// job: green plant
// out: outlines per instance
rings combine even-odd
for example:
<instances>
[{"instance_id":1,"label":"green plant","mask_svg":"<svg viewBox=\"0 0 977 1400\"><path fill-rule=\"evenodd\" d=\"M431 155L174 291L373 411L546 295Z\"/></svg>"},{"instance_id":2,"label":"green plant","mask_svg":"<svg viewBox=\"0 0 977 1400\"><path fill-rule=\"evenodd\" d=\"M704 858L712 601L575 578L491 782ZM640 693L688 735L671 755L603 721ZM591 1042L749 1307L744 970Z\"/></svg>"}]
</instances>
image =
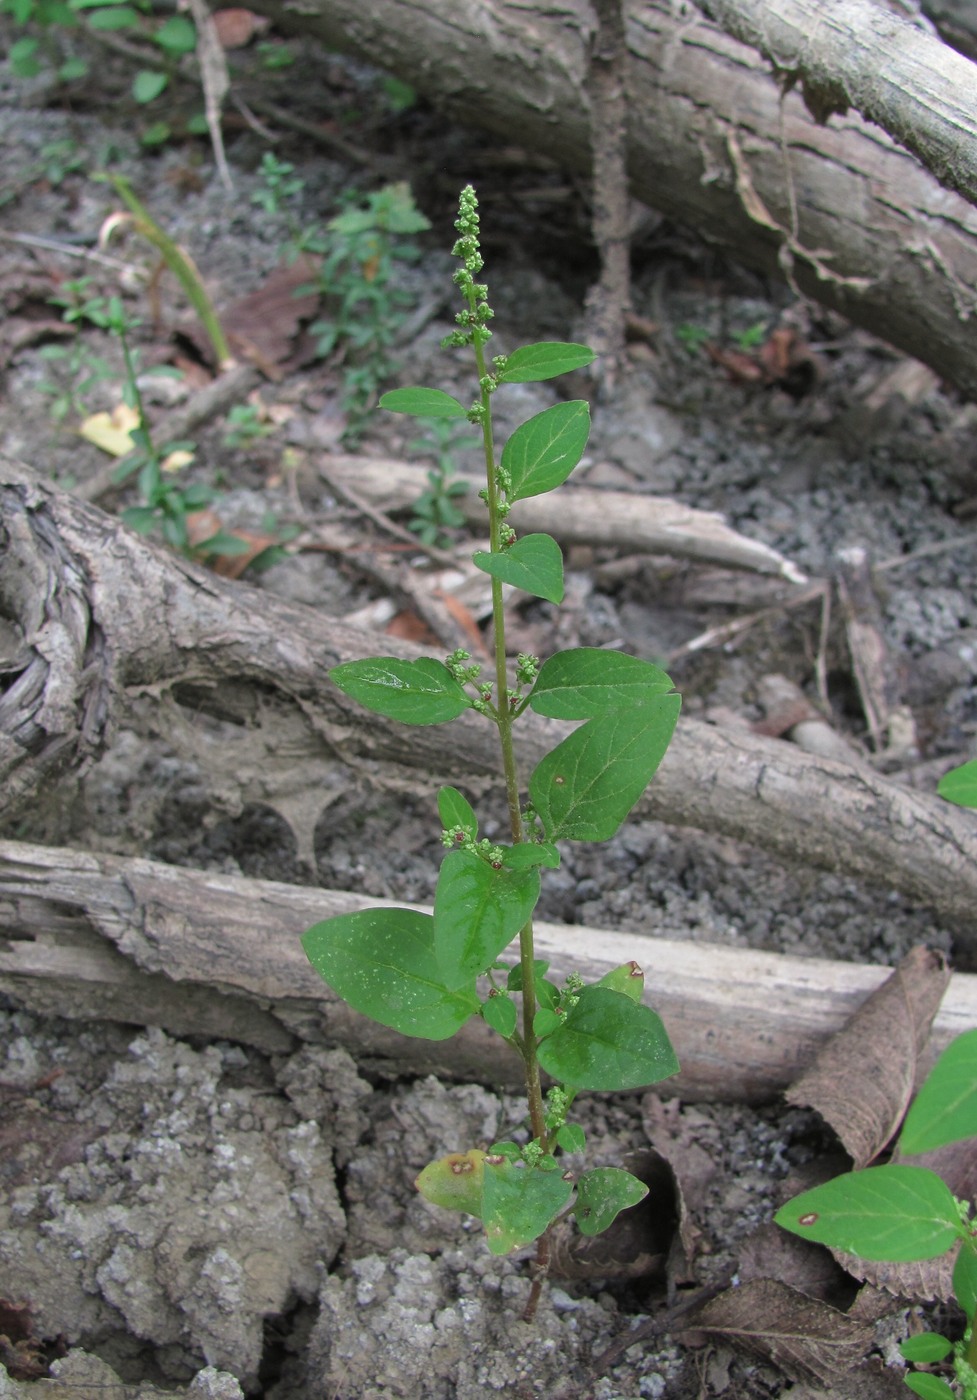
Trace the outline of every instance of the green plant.
<instances>
[{"instance_id":1,"label":"green plant","mask_svg":"<svg viewBox=\"0 0 977 1400\"><path fill-rule=\"evenodd\" d=\"M432 419L427 431L409 445L411 452L420 456L433 457L435 465L427 472L428 488L419 495L413 506L409 527L428 545L450 545L453 541L448 531L465 526L465 517L455 504L456 500L468 492L468 483L455 477L456 468L453 453L463 443L470 443L470 435L449 418Z\"/></svg>"},{"instance_id":2,"label":"green plant","mask_svg":"<svg viewBox=\"0 0 977 1400\"><path fill-rule=\"evenodd\" d=\"M274 425L263 419L259 407L254 403L249 402L232 406L228 413L223 439L224 445L233 450L245 448L274 431Z\"/></svg>"},{"instance_id":3,"label":"green plant","mask_svg":"<svg viewBox=\"0 0 977 1400\"><path fill-rule=\"evenodd\" d=\"M58 41L63 31L87 28L94 31L129 31L148 41L159 53L160 67L142 69L134 76L131 92L137 104L149 105L167 89L180 58L196 49L197 35L193 22L186 14L172 14L160 21L155 18L151 0L0 0L0 13L8 13L25 32L11 46L9 58L14 75L25 79L38 75L47 65L63 83L87 77L89 70L87 61L78 54L64 59ZM168 123L159 120L143 133L143 141L153 145L171 135Z\"/></svg>"},{"instance_id":4,"label":"green plant","mask_svg":"<svg viewBox=\"0 0 977 1400\"><path fill-rule=\"evenodd\" d=\"M704 326L693 323L683 323L675 328L675 336L689 354L696 355L710 338L710 331Z\"/></svg>"},{"instance_id":5,"label":"green plant","mask_svg":"<svg viewBox=\"0 0 977 1400\"><path fill-rule=\"evenodd\" d=\"M279 160L273 153L264 152L259 170L262 182L261 186L251 194L251 202L271 215L282 213L285 202L294 199L303 192L306 183L304 179L294 174L295 167L292 163Z\"/></svg>"},{"instance_id":6,"label":"green plant","mask_svg":"<svg viewBox=\"0 0 977 1400\"><path fill-rule=\"evenodd\" d=\"M37 388L52 399L50 414L57 423L71 416L83 417L88 411L87 397L98 384L114 378L115 372L104 357L93 351L79 334L68 344L50 344L41 347L37 354L42 361L56 367L54 379L41 381ZM103 308L104 298L91 296L92 277L64 281L58 294L48 298L51 304L61 309L63 321L68 325L89 319L88 310Z\"/></svg>"},{"instance_id":7,"label":"green plant","mask_svg":"<svg viewBox=\"0 0 977 1400\"><path fill-rule=\"evenodd\" d=\"M475 424L482 438L490 547L472 558L491 577L494 657L488 679L462 650L442 660L383 657L341 664L329 673L338 688L373 712L414 726L446 723L473 710L496 729L508 812L509 842L480 838L478 818L461 790L445 785L437 797L446 855L439 870L433 913L379 907L327 919L305 932L302 945L318 974L354 1009L407 1036L444 1040L479 1015L522 1060L529 1123L521 1137L450 1154L424 1168L416 1183L428 1201L481 1218L491 1252L501 1255L537 1240L536 1268L525 1316L532 1317L544 1282L553 1223L572 1217L585 1235L598 1234L648 1190L622 1168L568 1171L566 1156L584 1148L584 1131L569 1115L580 1091L626 1090L652 1084L678 1071L677 1060L659 1015L642 1002L643 973L632 961L590 984L573 972L560 985L546 976L549 966L535 955L532 915L540 893L540 870L559 866L562 840L604 841L613 836L657 769L674 729L681 703L667 675L651 663L617 652L582 647L553 655L545 663L521 654L510 677L506 648L505 583L559 605L563 596L563 561L558 544L544 533L518 537L505 518L517 501L553 490L565 481L584 453L590 422L586 401L562 402L535 415L511 433L497 461L492 418L492 396L507 384L545 380L592 362L593 351L576 344L536 343L487 361L490 309L481 273L477 201L470 185L462 192L454 253L463 263L454 276L465 304L445 345L470 351L479 393L471 408L437 388L407 388L386 393L380 405L397 413ZM529 776L527 802L517 766L512 727L528 711L581 724L538 762ZM501 956L518 939L517 961ZM556 1081L544 1096L542 1073Z\"/></svg>"},{"instance_id":8,"label":"green plant","mask_svg":"<svg viewBox=\"0 0 977 1400\"><path fill-rule=\"evenodd\" d=\"M419 252L409 236L431 227L425 216L417 209L407 182L397 182L374 192L331 219L324 232L308 231L297 242L297 250L318 254L322 259L315 289L326 298L332 312L329 317L312 324L318 356L342 359L344 380L343 408L348 420L343 440L349 445L356 443L367 415L375 408L381 387L399 367L392 351L414 296L403 286L402 265L415 260Z\"/></svg>"},{"instance_id":9,"label":"green plant","mask_svg":"<svg viewBox=\"0 0 977 1400\"><path fill-rule=\"evenodd\" d=\"M899 1262L935 1258L958 1246L952 1289L967 1319L963 1338L955 1343L932 1332L913 1337L900 1344L906 1361L936 1364L953 1358L954 1383L927 1372L910 1372L905 1379L910 1389L925 1400L977 1400L977 1229L972 1202L956 1199L938 1173L924 1167L897 1162L846 1173L793 1199L776 1213L776 1222L797 1235L870 1260ZM899 1155L914 1155L977 1136L977 1029L960 1034L943 1052L911 1106L897 1143Z\"/></svg>"}]
</instances>

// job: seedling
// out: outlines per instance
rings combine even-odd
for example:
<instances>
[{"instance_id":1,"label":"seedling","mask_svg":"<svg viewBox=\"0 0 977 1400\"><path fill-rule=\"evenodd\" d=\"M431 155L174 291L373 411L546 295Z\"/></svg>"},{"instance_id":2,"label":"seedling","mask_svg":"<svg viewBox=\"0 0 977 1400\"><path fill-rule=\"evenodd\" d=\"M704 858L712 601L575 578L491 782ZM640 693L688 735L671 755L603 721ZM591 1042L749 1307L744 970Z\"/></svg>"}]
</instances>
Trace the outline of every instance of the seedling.
<instances>
[{"instance_id":1,"label":"seedling","mask_svg":"<svg viewBox=\"0 0 977 1400\"><path fill-rule=\"evenodd\" d=\"M454 476L456 470L453 452L463 443L470 444L472 435L450 419L432 419L429 429L409 445L416 455L433 457L434 465L427 473L428 487L414 502L409 527L428 545L449 546L454 542L449 532L464 526L466 518L454 502L468 492L468 483Z\"/></svg>"},{"instance_id":2,"label":"seedling","mask_svg":"<svg viewBox=\"0 0 977 1400\"><path fill-rule=\"evenodd\" d=\"M428 220L416 207L407 182L397 182L368 195L331 220L324 231L307 231L298 241L296 250L322 256L318 280L314 289L326 299L331 315L311 325L318 355L343 363L343 409L348 419L343 441L352 446L358 439L367 416L376 407L379 391L399 367L393 353L396 340L414 298L403 283L402 264L416 260L419 251L409 236L431 227Z\"/></svg>"},{"instance_id":3,"label":"seedling","mask_svg":"<svg viewBox=\"0 0 977 1400\"><path fill-rule=\"evenodd\" d=\"M80 335L76 335L70 344L55 343L43 346L38 352L39 358L55 367L55 379L40 381L37 389L51 397L50 415L59 424L70 416L84 417L88 410L87 398L98 384L114 378L114 371L105 358L91 349ZM58 294L48 298L51 304L61 309L63 322L69 324L92 319L88 313L92 308L98 309L104 306L104 298L91 296L92 278L84 277L64 282Z\"/></svg>"},{"instance_id":4,"label":"seedling","mask_svg":"<svg viewBox=\"0 0 977 1400\"><path fill-rule=\"evenodd\" d=\"M262 183L251 195L251 202L271 215L280 214L283 210L285 203L298 197L304 190L306 182L303 178L294 174L295 168L292 163L278 159L273 153L267 152L263 155L259 171Z\"/></svg>"},{"instance_id":5,"label":"seedling","mask_svg":"<svg viewBox=\"0 0 977 1400\"><path fill-rule=\"evenodd\" d=\"M956 1342L935 1333L923 1333L900 1344L905 1360L918 1363L951 1363L953 1380L918 1370L906 1375L906 1385L924 1400L977 1400L977 1229L972 1202L956 1199L942 1178L929 1168L897 1162L847 1173L793 1199L774 1216L777 1223L801 1237L871 1260L900 1262L934 1258L959 1248L952 1275L954 1294L968 1321L962 1339ZM915 1155L977 1136L977 1029L960 1034L943 1052L912 1104L898 1140L899 1155Z\"/></svg>"},{"instance_id":6,"label":"seedling","mask_svg":"<svg viewBox=\"0 0 977 1400\"><path fill-rule=\"evenodd\" d=\"M537 1241L536 1269L524 1316L533 1317L547 1269L551 1226L571 1216L585 1235L600 1234L621 1211L648 1194L645 1185L624 1169L605 1167L579 1173L566 1159L585 1148L584 1130L569 1115L579 1092L629 1090L653 1084L677 1072L677 1059L659 1015L642 1001L644 975L635 961L590 984L573 972L560 984L547 978L548 964L535 956L533 920L542 869L559 867L561 840L610 840L647 786L671 739L681 703L668 676L652 663L618 652L583 647L555 654L545 662L520 654L510 675L503 585L513 585L558 606L564 594L562 553L555 540L544 534L517 535L506 519L512 505L561 486L582 457L590 430L589 406L583 401L561 402L537 414L512 432L497 460L492 417L493 395L508 384L546 380L591 363L594 352L581 344L537 343L487 361L490 309L486 285L476 280L482 268L476 195L470 185L462 192L454 253L463 265L453 276L465 304L445 345L471 353L479 393L471 407L436 388L404 388L384 394L379 406L417 417L472 423L481 436L490 547L472 558L491 578L494 658L487 678L464 650L440 660L381 657L339 665L329 672L334 685L374 713L413 725L442 724L473 711L496 729L508 811L509 842L479 836L479 818L459 788L442 786L437 799L446 854L440 868L432 914L401 908L373 908L324 920L307 931L302 942L315 970L352 1008L407 1036L446 1040L479 1015L522 1061L528 1105L527 1130L520 1138L462 1149L423 1168L416 1185L429 1201L482 1219L490 1252L503 1255ZM529 709L540 715L582 723L537 763L523 789L512 730ZM503 956L518 939L517 961ZM544 1095L542 1074L556 1081Z\"/></svg>"}]
</instances>

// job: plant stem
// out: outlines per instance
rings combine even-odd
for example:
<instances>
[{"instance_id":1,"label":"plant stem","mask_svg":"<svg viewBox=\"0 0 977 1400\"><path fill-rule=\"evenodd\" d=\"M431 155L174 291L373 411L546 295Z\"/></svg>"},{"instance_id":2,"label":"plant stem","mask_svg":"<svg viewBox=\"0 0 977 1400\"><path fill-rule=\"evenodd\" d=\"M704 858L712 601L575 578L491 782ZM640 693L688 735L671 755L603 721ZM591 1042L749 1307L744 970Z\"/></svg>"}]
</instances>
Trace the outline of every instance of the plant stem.
<instances>
[{"instance_id":1,"label":"plant stem","mask_svg":"<svg viewBox=\"0 0 977 1400\"><path fill-rule=\"evenodd\" d=\"M492 576L492 603L495 669L496 721L499 734L512 839L515 844L523 840L519 785L512 733L514 714L509 697L505 639L505 615L502 583ZM520 960L522 983L522 1049L529 1115L533 1137L546 1147L545 1113L534 1029L536 1008L533 923L531 917L520 931ZM474 343L483 407L482 427L486 472L486 492L490 529L490 547L493 553L501 553L502 523L496 474L490 398L487 382L487 369L482 345L476 336ZM549 1264L549 1231L548 1227L538 1239L533 1281L523 1315L525 1322L533 1321Z\"/></svg>"}]
</instances>

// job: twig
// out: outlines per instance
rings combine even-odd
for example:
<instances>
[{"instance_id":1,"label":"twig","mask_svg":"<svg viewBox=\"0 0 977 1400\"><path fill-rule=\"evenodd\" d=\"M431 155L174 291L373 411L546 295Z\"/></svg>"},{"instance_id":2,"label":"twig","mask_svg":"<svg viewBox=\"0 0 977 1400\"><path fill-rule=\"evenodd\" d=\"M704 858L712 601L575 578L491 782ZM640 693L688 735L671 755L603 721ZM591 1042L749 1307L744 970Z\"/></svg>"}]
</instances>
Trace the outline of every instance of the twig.
<instances>
[{"instance_id":1,"label":"twig","mask_svg":"<svg viewBox=\"0 0 977 1400\"><path fill-rule=\"evenodd\" d=\"M0 239L66 256L81 258L100 264L120 273L143 275L142 270L121 259L117 259L90 248L74 246L57 240L40 236L11 232L0 229Z\"/></svg>"},{"instance_id":2,"label":"twig","mask_svg":"<svg viewBox=\"0 0 977 1400\"><path fill-rule=\"evenodd\" d=\"M433 561L444 567L457 567L458 561L454 555L435 546L424 543L418 536L394 522L388 515L374 507L345 482L335 476L320 462L318 468L319 475L332 492L346 501L384 532L424 553Z\"/></svg>"},{"instance_id":3,"label":"twig","mask_svg":"<svg viewBox=\"0 0 977 1400\"><path fill-rule=\"evenodd\" d=\"M735 1268L729 1268L713 1282L704 1286L664 1311L649 1317L637 1328L623 1334L608 1346L602 1354L593 1361L588 1369L592 1377L600 1376L620 1360L631 1347L638 1343L670 1333L676 1322L727 1290L735 1275Z\"/></svg>"},{"instance_id":4,"label":"twig","mask_svg":"<svg viewBox=\"0 0 977 1400\"><path fill-rule=\"evenodd\" d=\"M885 572L915 563L921 559L951 552L959 548L971 547L977 543L977 532L972 532L953 540L937 541L920 547L908 554L895 557L872 566L872 574Z\"/></svg>"},{"instance_id":5,"label":"twig","mask_svg":"<svg viewBox=\"0 0 977 1400\"><path fill-rule=\"evenodd\" d=\"M807 588L784 595L782 599L776 603L702 632L668 654L669 663L698 651L724 644L770 618L775 617L787 610L799 607L825 597L829 588L827 580L818 580ZM825 628L822 624L822 647Z\"/></svg>"}]
</instances>

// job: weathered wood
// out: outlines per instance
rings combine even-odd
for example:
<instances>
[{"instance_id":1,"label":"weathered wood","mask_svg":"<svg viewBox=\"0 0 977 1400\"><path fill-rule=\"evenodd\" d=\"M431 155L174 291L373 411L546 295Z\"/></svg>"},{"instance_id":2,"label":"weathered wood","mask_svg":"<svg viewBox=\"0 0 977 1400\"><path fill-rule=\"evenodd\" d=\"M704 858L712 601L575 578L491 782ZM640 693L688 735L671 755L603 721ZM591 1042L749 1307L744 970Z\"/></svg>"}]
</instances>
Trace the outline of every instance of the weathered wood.
<instances>
[{"instance_id":1,"label":"weathered wood","mask_svg":"<svg viewBox=\"0 0 977 1400\"><path fill-rule=\"evenodd\" d=\"M519 1064L476 1017L450 1042L430 1042L403 1037L351 1012L311 970L298 939L306 927L324 917L389 902L346 893L188 870L148 861L0 841L0 990L26 1007L49 1014L157 1025L174 1032L226 1036L278 1053L300 1040L325 1040L347 1046L359 1060L391 1073L428 1072L520 1085ZM635 958L646 972L646 999L661 1012L677 1050L683 1072L662 1088L689 1098L761 1101L775 1096L809 1064L818 1048L886 977L887 969L652 938L630 933L539 923L536 948L559 981L572 968L589 980ZM955 1035L977 1023L977 977L955 974L934 1027L930 1059Z\"/></svg>"},{"instance_id":2,"label":"weathered wood","mask_svg":"<svg viewBox=\"0 0 977 1400\"><path fill-rule=\"evenodd\" d=\"M783 95L765 59L690 8L667 0L626 0L628 49L629 170L633 195L699 233L749 267L780 276L788 267L800 290L926 363L971 395L977 394L977 358L973 353L973 319L977 311L977 210L946 188L890 137L855 111L819 126L796 91ZM514 0L370 0L255 0L257 8L288 30L318 36L330 47L358 55L407 79L451 120L485 129L550 156L570 170L589 173L591 143L586 85L594 14L587 0L563 0L558 6ZM963 145L974 125L975 91L970 64L947 49L966 77L953 79Z\"/></svg>"},{"instance_id":3,"label":"weathered wood","mask_svg":"<svg viewBox=\"0 0 977 1400\"><path fill-rule=\"evenodd\" d=\"M195 756L210 776L214 797L233 809L257 800L276 808L294 828L302 854L311 859L314 824L323 807L348 784L348 764L365 783L396 791L430 792L465 773L466 787L477 793L498 783L498 760L493 729L472 712L452 723L450 746L440 726L406 727L365 712L327 680L330 666L379 653L415 658L421 651L389 637L380 638L240 583L228 583L144 541L98 510L44 484L28 468L0 456L0 602L11 623L0 638L9 684L0 699L0 819L6 821L53 784L62 768L75 768L111 745L114 728L140 704L151 704L153 723L176 749ZM785 858L868 879L931 907L955 930L961 952L977 949L977 828L970 815L932 795L905 789L862 766L856 770L748 732L682 719L664 762L637 808L638 814L732 836ZM519 759L527 774L566 728L527 713L516 732ZM207 743L201 716L231 721L218 744Z\"/></svg>"},{"instance_id":4,"label":"weathered wood","mask_svg":"<svg viewBox=\"0 0 977 1400\"><path fill-rule=\"evenodd\" d=\"M874 0L696 0L697 7L734 37L758 50L773 66L780 83L799 82L809 108L819 121L854 108L918 157L943 185L977 204L977 105L973 64L917 24Z\"/></svg>"},{"instance_id":5,"label":"weathered wood","mask_svg":"<svg viewBox=\"0 0 977 1400\"><path fill-rule=\"evenodd\" d=\"M667 555L778 576L792 583L804 583L804 575L790 560L760 541L752 540L731 528L720 513L694 508L668 497L572 486L567 489L518 501L512 508L512 522L521 532L542 531L553 535L563 543ZM427 485L427 468L394 459L366 457L336 453L324 457L327 478L353 487L359 496L387 510L408 509ZM486 511L474 492L456 499L454 505L476 529L485 529Z\"/></svg>"}]
</instances>

